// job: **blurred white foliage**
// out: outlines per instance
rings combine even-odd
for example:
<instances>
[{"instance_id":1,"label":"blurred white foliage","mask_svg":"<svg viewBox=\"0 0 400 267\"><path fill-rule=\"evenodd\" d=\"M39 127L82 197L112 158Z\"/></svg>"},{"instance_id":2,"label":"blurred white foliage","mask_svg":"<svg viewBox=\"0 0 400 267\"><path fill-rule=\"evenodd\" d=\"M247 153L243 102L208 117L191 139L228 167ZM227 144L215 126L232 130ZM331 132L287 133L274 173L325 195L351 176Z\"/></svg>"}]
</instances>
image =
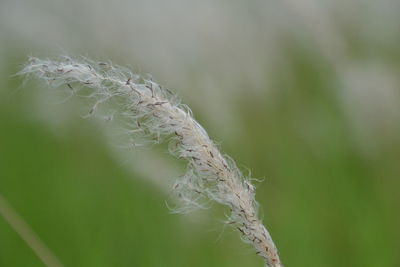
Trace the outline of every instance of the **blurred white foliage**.
<instances>
[{"instance_id":1,"label":"blurred white foliage","mask_svg":"<svg viewBox=\"0 0 400 267\"><path fill-rule=\"evenodd\" d=\"M379 147L392 140L396 140L400 131L400 80L398 74L388 66L378 62L363 64L352 67L349 66L342 74L343 78L343 89L340 93L344 103L344 107L348 114L352 125L354 127L357 139L360 149L370 157L379 152Z\"/></svg>"},{"instance_id":2,"label":"blurred white foliage","mask_svg":"<svg viewBox=\"0 0 400 267\"><path fill-rule=\"evenodd\" d=\"M400 42L400 22L399 18L400 0L369 0L329 1L304 0L264 1L258 0L245 2L216 0L193 1L177 0L166 1L158 0L119 0L113 1L99 0L32 0L1 0L0 5L0 37L3 43L0 49L0 58L8 53L7 46L18 46L27 53L40 54L58 53L64 49L73 53L96 55L103 58L116 57L120 63L132 63L137 70L150 70L160 80L168 81L168 87L176 89L195 109L200 111L213 133L225 137L226 143L236 139L244 131L239 115L241 107L236 106L237 99L248 92L255 97L273 98L269 91L280 90L269 83L276 74L276 64L288 61L284 48L288 40L296 40L325 58L337 73L337 84L344 87L337 88L338 96L343 99L344 109L358 136L367 125L369 131L380 132L378 116L368 117L356 114L366 114L371 110L368 105L361 104L346 108L353 99L374 98L377 94L381 99L391 94L386 92L399 87L399 82L391 77L396 74L394 69L384 62L375 64L375 58L363 58L362 63L352 56L347 38L350 35L373 52L375 47L395 46ZM375 65L374 71L382 78L379 87L366 90L348 89L365 71L364 64ZM392 114L400 104L392 97L390 105L383 105L377 100L372 106L378 106L382 113L392 113L385 119L387 131L397 133L397 115ZM371 134L368 140L363 133L359 141L362 150L380 137ZM53 116L59 119L50 120L56 123L63 116ZM68 110L63 118L68 119Z\"/></svg>"}]
</instances>

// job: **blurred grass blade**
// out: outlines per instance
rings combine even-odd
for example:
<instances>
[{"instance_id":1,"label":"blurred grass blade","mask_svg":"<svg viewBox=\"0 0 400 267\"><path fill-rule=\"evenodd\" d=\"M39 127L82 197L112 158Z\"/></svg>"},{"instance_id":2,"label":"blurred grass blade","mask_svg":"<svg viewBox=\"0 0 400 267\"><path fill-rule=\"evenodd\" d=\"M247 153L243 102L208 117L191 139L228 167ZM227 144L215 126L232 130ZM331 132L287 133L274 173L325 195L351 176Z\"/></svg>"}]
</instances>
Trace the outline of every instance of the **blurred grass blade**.
<instances>
[{"instance_id":1,"label":"blurred grass blade","mask_svg":"<svg viewBox=\"0 0 400 267\"><path fill-rule=\"evenodd\" d=\"M43 242L38 236L29 226L18 214L11 206L4 197L0 193L0 214L9 224L12 228L25 242L32 250L37 256L46 266L57 267L61 267L63 266L57 258Z\"/></svg>"}]
</instances>

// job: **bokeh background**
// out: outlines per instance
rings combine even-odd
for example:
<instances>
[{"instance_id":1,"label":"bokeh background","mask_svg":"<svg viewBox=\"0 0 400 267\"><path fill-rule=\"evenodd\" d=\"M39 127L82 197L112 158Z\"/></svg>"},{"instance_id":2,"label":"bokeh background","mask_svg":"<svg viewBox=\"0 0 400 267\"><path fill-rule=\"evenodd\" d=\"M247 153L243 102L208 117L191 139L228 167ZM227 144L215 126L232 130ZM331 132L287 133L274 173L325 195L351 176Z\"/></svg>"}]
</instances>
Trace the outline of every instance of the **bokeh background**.
<instances>
[{"instance_id":1,"label":"bokeh background","mask_svg":"<svg viewBox=\"0 0 400 267\"><path fill-rule=\"evenodd\" d=\"M141 74L150 73L160 84L173 90L192 108L196 117L225 152L233 157L244 172L264 181L257 183L257 199L261 205L260 212L278 247L284 266L353 267L400 266L400 179L400 2L396 0L354 0L340 1L290 0L277 1L175 0L99 0L0 0L0 194L65 266L118 266L225 267L262 266L262 262L247 245L241 242L238 234L221 223L227 211L215 204L210 210L183 215L172 215L166 204L170 198L170 187L175 177L183 173L185 165L167 154L164 146L135 150L119 149L105 131L103 123L81 117L84 113L78 100L73 98L61 105L54 93L35 82L24 83L23 77L15 76L29 55L52 58L60 54L82 55L129 66ZM0 267L43 266L39 259L5 220L0 216Z\"/></svg>"}]
</instances>

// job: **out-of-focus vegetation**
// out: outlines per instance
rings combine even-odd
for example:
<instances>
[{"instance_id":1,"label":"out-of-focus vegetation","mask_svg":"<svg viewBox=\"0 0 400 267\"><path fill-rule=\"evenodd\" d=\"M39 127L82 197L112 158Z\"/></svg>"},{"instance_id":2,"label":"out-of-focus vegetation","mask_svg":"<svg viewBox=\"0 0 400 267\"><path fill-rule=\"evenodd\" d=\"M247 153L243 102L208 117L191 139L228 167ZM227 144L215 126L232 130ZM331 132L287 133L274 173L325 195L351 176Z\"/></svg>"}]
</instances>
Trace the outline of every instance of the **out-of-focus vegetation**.
<instances>
[{"instance_id":1,"label":"out-of-focus vegetation","mask_svg":"<svg viewBox=\"0 0 400 267\"><path fill-rule=\"evenodd\" d=\"M236 232L222 225L224 210L216 206L209 210L187 215L171 215L164 202L169 199L169 185L184 167L165 153L163 147L121 154L100 125L89 119L82 119L78 101L74 98L62 104L48 95L56 94L31 82L23 84L23 77L15 76L28 54L49 57L62 53L81 54L130 65L141 73L151 72L160 84L173 89L193 110L196 116L226 153L233 157L244 171L249 168L253 177L265 179L257 185L257 196L265 222L276 243L285 266L344 266L359 267L400 266L399 194L400 182L400 6L398 1L333 1L329 4L318 1L283 1L278 4L271 1L146 1L3 1L0 5L0 192L65 266L239 266L263 266L250 248L241 242ZM0 216L0 266L43 266L38 258Z\"/></svg>"}]
</instances>

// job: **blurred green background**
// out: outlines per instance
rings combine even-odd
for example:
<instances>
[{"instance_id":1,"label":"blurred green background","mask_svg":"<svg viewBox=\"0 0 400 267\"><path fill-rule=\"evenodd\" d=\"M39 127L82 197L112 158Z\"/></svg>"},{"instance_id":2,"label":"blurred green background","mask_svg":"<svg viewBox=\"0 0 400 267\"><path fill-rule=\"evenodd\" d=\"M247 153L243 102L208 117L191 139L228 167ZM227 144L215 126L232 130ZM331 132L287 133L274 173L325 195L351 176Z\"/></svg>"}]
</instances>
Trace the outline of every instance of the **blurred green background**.
<instances>
[{"instance_id":1,"label":"blurred green background","mask_svg":"<svg viewBox=\"0 0 400 267\"><path fill-rule=\"evenodd\" d=\"M184 165L165 153L164 146L126 152L116 148L111 137L103 132L105 126L93 120L80 118L84 113L77 98L58 105L53 92L34 82L23 83L23 77L15 76L29 56L52 57L62 54L83 55L130 66L139 73L151 73L160 84L173 90L193 109L195 116L226 153L233 157L243 171L264 180L256 185L260 210L278 248L285 266L351 267L400 266L400 216L399 212L400 160L400 3L396 1L314 1L310 0L250 1L119 0L115 1L1 0L0 9L0 193L65 266L211 266L225 267L262 266L262 262L248 245L242 243L237 233L221 223L227 211L215 204L210 210L183 215L171 214L165 202L169 203L170 187L175 177L184 172ZM43 266L41 262L4 219L0 216L0 267Z\"/></svg>"}]
</instances>

